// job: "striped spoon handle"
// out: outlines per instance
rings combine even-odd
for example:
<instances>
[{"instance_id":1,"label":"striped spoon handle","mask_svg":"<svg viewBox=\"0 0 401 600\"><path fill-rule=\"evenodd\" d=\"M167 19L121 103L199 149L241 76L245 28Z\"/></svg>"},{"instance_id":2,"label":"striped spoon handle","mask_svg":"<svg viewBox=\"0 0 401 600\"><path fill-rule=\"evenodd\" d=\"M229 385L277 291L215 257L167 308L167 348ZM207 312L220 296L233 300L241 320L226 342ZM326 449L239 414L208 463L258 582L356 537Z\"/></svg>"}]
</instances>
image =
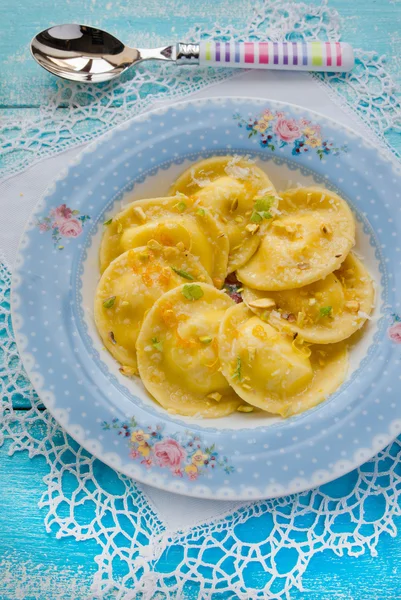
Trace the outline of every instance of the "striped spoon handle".
<instances>
[{"instance_id":1,"label":"striped spoon handle","mask_svg":"<svg viewBox=\"0 0 401 600\"><path fill-rule=\"evenodd\" d=\"M214 66L234 68L272 69L281 70L297 70L343 72L350 71L354 65L354 55L352 47L348 43L332 42L228 42L201 41L199 48L200 52L199 63L204 66Z\"/></svg>"}]
</instances>

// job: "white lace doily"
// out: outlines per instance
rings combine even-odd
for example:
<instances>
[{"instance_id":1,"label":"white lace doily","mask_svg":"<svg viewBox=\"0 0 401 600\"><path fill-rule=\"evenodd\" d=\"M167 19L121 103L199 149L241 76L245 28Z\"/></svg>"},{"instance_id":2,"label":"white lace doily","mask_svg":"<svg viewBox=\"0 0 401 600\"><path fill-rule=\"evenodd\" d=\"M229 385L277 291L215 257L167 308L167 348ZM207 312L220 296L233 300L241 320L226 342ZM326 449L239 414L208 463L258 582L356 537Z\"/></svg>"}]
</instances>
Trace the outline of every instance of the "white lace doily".
<instances>
[{"instance_id":1,"label":"white lace doily","mask_svg":"<svg viewBox=\"0 0 401 600\"><path fill-rule=\"evenodd\" d=\"M137 599L198 597L204 599L227 593L229 598L289 598L291 587L302 589L302 577L313 554L329 549L340 555L345 552L356 556L368 550L374 554L380 535L385 532L395 535L394 517L400 514L399 500L401 483L400 442L396 441L380 455L339 481L301 495L253 504L236 510L233 514L193 528L170 534L133 481L110 470L104 478L106 468L69 438L41 405L22 368L13 337L9 308L10 272L3 266L0 272L0 385L3 401L0 405L0 441L10 454L26 449L30 456L44 456L49 469L40 506L46 510L46 528L61 537L72 536L77 540L94 539L99 547L98 570L91 586L95 598ZM36 119L19 123L10 140L7 122L0 129L4 170L12 174L46 156L84 142L143 110L159 98L174 98L229 77L230 73L210 70L200 75L156 65L152 70L138 69L135 80L111 83L101 88L73 86L59 81L57 92ZM358 68L350 75L321 77L323 84L361 117L388 146L391 140L388 136L401 125L401 110L394 83L385 70L383 60L373 54L359 54ZM267 29L272 39L279 39L293 31L306 38L339 38L339 16L325 6L316 8L300 4L282 6L281 0L270 0L258 8L243 31L216 27L203 35L258 38ZM14 409L22 400L30 402L31 408L22 412ZM61 117L57 108L62 100L66 108ZM63 484L67 476L70 482L69 493ZM28 139L30 145L24 150L22 142ZM84 499L86 507L84 519L81 507ZM198 31L190 33L196 40Z\"/></svg>"}]
</instances>

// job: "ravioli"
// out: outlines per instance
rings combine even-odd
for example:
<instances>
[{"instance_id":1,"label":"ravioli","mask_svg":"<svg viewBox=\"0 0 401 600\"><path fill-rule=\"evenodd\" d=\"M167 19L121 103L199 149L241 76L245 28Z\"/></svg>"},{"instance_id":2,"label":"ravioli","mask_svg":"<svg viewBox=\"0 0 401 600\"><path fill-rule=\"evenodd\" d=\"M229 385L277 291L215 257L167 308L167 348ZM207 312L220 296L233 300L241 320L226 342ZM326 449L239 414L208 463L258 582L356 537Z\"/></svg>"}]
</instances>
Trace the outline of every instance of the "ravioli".
<instances>
[{"instance_id":1,"label":"ravioli","mask_svg":"<svg viewBox=\"0 0 401 600\"><path fill-rule=\"evenodd\" d=\"M296 290L284 290L280 292L264 292L244 287L242 297L247 306L256 314L275 328L285 332L291 332L300 336L307 342L321 344L336 343L349 337L364 325L374 307L374 288L373 283L367 271L361 262L354 254L350 253L338 271L328 275L326 278Z\"/></svg>"},{"instance_id":2,"label":"ravioli","mask_svg":"<svg viewBox=\"0 0 401 600\"><path fill-rule=\"evenodd\" d=\"M271 223L256 254L242 267L237 272L238 279L246 285L254 289L270 291L286 290L301 287L319 280L338 269L355 243L355 225L352 213L346 202L330 190L313 187L288 190L283 193L280 202L280 216Z\"/></svg>"},{"instance_id":3,"label":"ravioli","mask_svg":"<svg viewBox=\"0 0 401 600\"><path fill-rule=\"evenodd\" d=\"M278 331L255 315L243 304L237 304L226 311L219 330L219 356L223 373L239 396L248 403L268 412L286 417L301 412L323 401L340 386L346 375L348 364L346 347L344 343L313 347L297 346L296 340Z\"/></svg>"},{"instance_id":4,"label":"ravioli","mask_svg":"<svg viewBox=\"0 0 401 600\"><path fill-rule=\"evenodd\" d=\"M194 200L181 195L177 197L159 198L135 201L114 217L106 227L103 237L100 252L100 264L102 272L117 256L129 249L145 245L150 240L154 240L166 246L172 246L182 243L187 251L198 257L217 287L221 288L226 275L229 245L228 240L222 228L211 215L195 206Z\"/></svg>"},{"instance_id":5,"label":"ravioli","mask_svg":"<svg viewBox=\"0 0 401 600\"><path fill-rule=\"evenodd\" d=\"M218 219L229 239L230 251L228 262L228 273L232 272L247 262L256 251L278 205L278 197L275 189L267 175L251 161L237 156L224 156L207 159L196 164L181 175L169 191L170 194L183 193L192 197L203 207L212 213Z\"/></svg>"},{"instance_id":6,"label":"ravioli","mask_svg":"<svg viewBox=\"0 0 401 600\"><path fill-rule=\"evenodd\" d=\"M220 417L231 413L244 403L232 389L220 370L217 341L219 325L226 311L234 303L224 293L205 283L193 284L188 283L166 293L156 302L145 318L137 342L138 369L142 380L147 390L168 412L185 416Z\"/></svg>"},{"instance_id":7,"label":"ravioli","mask_svg":"<svg viewBox=\"0 0 401 600\"><path fill-rule=\"evenodd\" d=\"M187 281L204 281L211 284L211 279L197 258L185 251L160 246L160 250L153 250L148 247L137 248L123 253L110 264L103 274L98 285L95 298L94 315L97 328L107 350L125 367L130 367L135 371L137 366L135 345L144 316L161 295Z\"/></svg>"}]
</instances>

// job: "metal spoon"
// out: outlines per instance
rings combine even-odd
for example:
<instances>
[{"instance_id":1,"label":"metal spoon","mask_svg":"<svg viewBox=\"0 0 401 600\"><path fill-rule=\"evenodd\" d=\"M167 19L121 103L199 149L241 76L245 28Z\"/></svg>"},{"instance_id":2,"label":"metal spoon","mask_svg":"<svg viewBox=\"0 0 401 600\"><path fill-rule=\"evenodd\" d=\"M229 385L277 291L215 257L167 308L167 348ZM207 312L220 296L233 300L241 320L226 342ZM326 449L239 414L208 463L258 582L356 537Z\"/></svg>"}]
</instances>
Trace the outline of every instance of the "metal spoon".
<instances>
[{"instance_id":1,"label":"metal spoon","mask_svg":"<svg viewBox=\"0 0 401 600\"><path fill-rule=\"evenodd\" d=\"M198 44L179 43L155 49L139 49L126 46L111 34L93 27L75 24L64 24L47 29L36 35L31 42L31 51L35 60L49 72L66 79L83 82L100 82L107 81L119 75L132 66L146 60L159 60L173 62L179 65L185 64L222 67L343 72L351 70L354 65L354 56L352 48L349 44L336 42L226 42L202 41Z\"/></svg>"}]
</instances>

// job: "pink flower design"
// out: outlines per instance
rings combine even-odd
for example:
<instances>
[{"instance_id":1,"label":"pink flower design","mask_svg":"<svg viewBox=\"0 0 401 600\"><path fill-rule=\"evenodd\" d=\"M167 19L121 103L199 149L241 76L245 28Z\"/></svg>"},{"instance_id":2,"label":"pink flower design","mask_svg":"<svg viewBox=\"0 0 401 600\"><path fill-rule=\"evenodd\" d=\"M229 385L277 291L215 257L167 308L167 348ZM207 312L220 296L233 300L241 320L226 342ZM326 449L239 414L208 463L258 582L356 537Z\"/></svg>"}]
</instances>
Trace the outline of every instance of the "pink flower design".
<instances>
[{"instance_id":1,"label":"pink flower design","mask_svg":"<svg viewBox=\"0 0 401 600\"><path fill-rule=\"evenodd\" d=\"M72 210L65 205L67 204L63 204L55 208L50 211L50 215L53 219L53 227L58 227L65 221L71 219L72 215Z\"/></svg>"},{"instance_id":2,"label":"pink flower design","mask_svg":"<svg viewBox=\"0 0 401 600\"><path fill-rule=\"evenodd\" d=\"M44 222L41 222L38 224L40 232L45 232L49 230L50 229L50 225L48 223Z\"/></svg>"},{"instance_id":3,"label":"pink flower design","mask_svg":"<svg viewBox=\"0 0 401 600\"><path fill-rule=\"evenodd\" d=\"M136 459L140 457L140 456L139 452L135 449L133 449L135 448L131 449L130 456L132 459Z\"/></svg>"},{"instance_id":4,"label":"pink flower design","mask_svg":"<svg viewBox=\"0 0 401 600\"><path fill-rule=\"evenodd\" d=\"M394 343L401 344L401 322L395 322L388 330L388 334L390 338Z\"/></svg>"},{"instance_id":5,"label":"pink flower design","mask_svg":"<svg viewBox=\"0 0 401 600\"><path fill-rule=\"evenodd\" d=\"M196 480L198 477L198 471L189 471L187 474L189 479L192 480Z\"/></svg>"},{"instance_id":6,"label":"pink flower design","mask_svg":"<svg viewBox=\"0 0 401 600\"><path fill-rule=\"evenodd\" d=\"M82 227L81 222L74 218L70 218L72 219L62 221L58 226L59 232L61 236L66 237L75 237L79 236L82 232Z\"/></svg>"},{"instance_id":7,"label":"pink flower design","mask_svg":"<svg viewBox=\"0 0 401 600\"><path fill-rule=\"evenodd\" d=\"M151 458L147 458L143 460L142 459L141 464L146 465L144 466L148 469L151 468L153 463Z\"/></svg>"},{"instance_id":8,"label":"pink flower design","mask_svg":"<svg viewBox=\"0 0 401 600\"><path fill-rule=\"evenodd\" d=\"M173 471L174 475L182 478L183 476L183 471L179 468L178 468Z\"/></svg>"},{"instance_id":9,"label":"pink flower design","mask_svg":"<svg viewBox=\"0 0 401 600\"><path fill-rule=\"evenodd\" d=\"M290 142L300 137L302 133L300 128L297 122L293 119L287 119L280 117L276 122L274 128L275 133L279 137L285 142Z\"/></svg>"},{"instance_id":10,"label":"pink flower design","mask_svg":"<svg viewBox=\"0 0 401 600\"><path fill-rule=\"evenodd\" d=\"M173 470L177 470L186 458L186 452L178 442L169 438L155 444L153 450L157 464L162 467L168 467Z\"/></svg>"}]
</instances>

